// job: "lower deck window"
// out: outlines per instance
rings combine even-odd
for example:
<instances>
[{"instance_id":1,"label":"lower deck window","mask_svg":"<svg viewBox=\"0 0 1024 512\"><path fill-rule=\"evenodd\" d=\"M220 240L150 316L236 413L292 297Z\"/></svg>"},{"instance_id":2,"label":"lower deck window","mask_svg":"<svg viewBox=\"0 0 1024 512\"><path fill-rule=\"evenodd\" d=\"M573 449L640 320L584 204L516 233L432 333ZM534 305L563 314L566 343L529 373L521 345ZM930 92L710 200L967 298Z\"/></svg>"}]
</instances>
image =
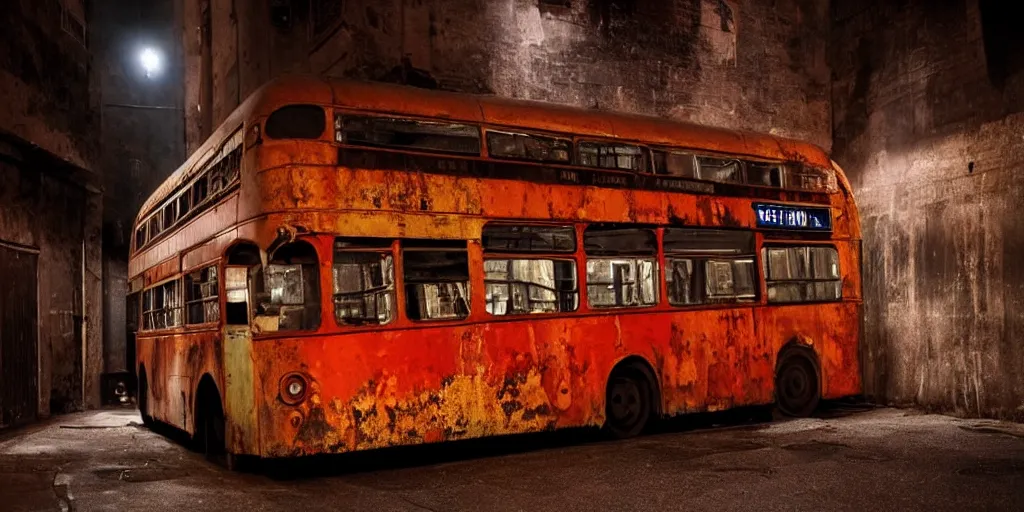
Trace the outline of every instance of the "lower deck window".
<instances>
[{"instance_id":1,"label":"lower deck window","mask_svg":"<svg viewBox=\"0 0 1024 512\"><path fill-rule=\"evenodd\" d=\"M496 315L511 315L576 311L578 303L578 296L575 262L564 260L536 259L490 259L485 261L486 305L487 312Z\"/></svg>"},{"instance_id":2,"label":"lower deck window","mask_svg":"<svg viewBox=\"0 0 1024 512\"><path fill-rule=\"evenodd\" d=\"M394 316L395 293L394 286L394 262L391 254L382 252L342 252L336 251L334 256L333 273L333 300L335 316L338 323L344 325L358 325L371 324L382 325L390 323Z\"/></svg>"},{"instance_id":3,"label":"lower deck window","mask_svg":"<svg viewBox=\"0 0 1024 512\"><path fill-rule=\"evenodd\" d=\"M587 293L590 306L595 308L651 306L658 302L657 283L657 262L652 258L592 258L587 260Z\"/></svg>"},{"instance_id":4,"label":"lower deck window","mask_svg":"<svg viewBox=\"0 0 1024 512\"><path fill-rule=\"evenodd\" d=\"M468 317L470 310L468 255L463 242L460 249L426 249L418 248L404 250L403 257L407 315L412 320L445 320L462 319Z\"/></svg>"},{"instance_id":5,"label":"lower deck window","mask_svg":"<svg viewBox=\"0 0 1024 512\"><path fill-rule=\"evenodd\" d=\"M838 253L834 247L770 247L764 249L765 257L768 303L787 303L834 301L841 299L841 282Z\"/></svg>"},{"instance_id":6,"label":"lower deck window","mask_svg":"<svg viewBox=\"0 0 1024 512\"><path fill-rule=\"evenodd\" d=\"M253 328L259 332L267 332L291 330L314 330L319 326L320 312L318 264L315 249L304 242L295 242L277 250L268 265L262 269L263 279L255 279L256 289L256 308Z\"/></svg>"},{"instance_id":7,"label":"lower deck window","mask_svg":"<svg viewBox=\"0 0 1024 512\"><path fill-rule=\"evenodd\" d=\"M187 323L192 325L216 322L220 319L220 313L218 297L218 270L216 266L211 266L186 275L186 305Z\"/></svg>"},{"instance_id":8,"label":"lower deck window","mask_svg":"<svg viewBox=\"0 0 1024 512\"><path fill-rule=\"evenodd\" d=\"M143 329L148 330L157 330L181 326L181 298L179 292L178 281L172 281L143 291Z\"/></svg>"}]
</instances>

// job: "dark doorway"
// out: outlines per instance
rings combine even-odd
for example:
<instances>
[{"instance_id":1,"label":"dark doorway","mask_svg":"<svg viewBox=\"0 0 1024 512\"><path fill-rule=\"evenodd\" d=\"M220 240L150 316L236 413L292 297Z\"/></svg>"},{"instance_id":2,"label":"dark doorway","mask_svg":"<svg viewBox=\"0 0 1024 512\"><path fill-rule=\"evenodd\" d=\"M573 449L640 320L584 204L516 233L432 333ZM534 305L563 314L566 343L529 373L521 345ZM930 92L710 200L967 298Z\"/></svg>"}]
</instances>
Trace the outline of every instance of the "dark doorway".
<instances>
[{"instance_id":1,"label":"dark doorway","mask_svg":"<svg viewBox=\"0 0 1024 512\"><path fill-rule=\"evenodd\" d=\"M37 253L17 248L0 243L0 427L6 427L34 421L37 415L38 400L37 363L38 343L37 280Z\"/></svg>"}]
</instances>

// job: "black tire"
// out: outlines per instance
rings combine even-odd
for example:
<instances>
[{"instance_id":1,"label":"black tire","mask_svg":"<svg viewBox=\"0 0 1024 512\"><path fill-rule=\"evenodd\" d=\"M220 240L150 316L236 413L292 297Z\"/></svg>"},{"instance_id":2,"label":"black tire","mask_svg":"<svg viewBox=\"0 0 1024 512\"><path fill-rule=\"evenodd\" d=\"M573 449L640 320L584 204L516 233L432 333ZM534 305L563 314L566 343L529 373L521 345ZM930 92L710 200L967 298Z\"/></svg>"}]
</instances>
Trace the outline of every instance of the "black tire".
<instances>
[{"instance_id":1,"label":"black tire","mask_svg":"<svg viewBox=\"0 0 1024 512\"><path fill-rule=\"evenodd\" d=\"M796 417L808 417L816 410L821 398L820 391L820 384L816 365L811 354L806 350L799 349L787 351L781 355L777 366L775 382L776 396L776 405L780 412L787 416Z\"/></svg>"},{"instance_id":2,"label":"black tire","mask_svg":"<svg viewBox=\"0 0 1024 512\"><path fill-rule=\"evenodd\" d=\"M143 425L147 427L152 428L154 422L152 416L149 411L148 380L144 369L140 374L139 378L138 393L138 407Z\"/></svg>"},{"instance_id":3,"label":"black tire","mask_svg":"<svg viewBox=\"0 0 1024 512\"><path fill-rule=\"evenodd\" d=\"M614 370L608 382L606 394L606 413L605 428L614 438L625 439L639 435L647 426L655 410L655 395L652 381L648 372L635 365L625 365Z\"/></svg>"}]
</instances>

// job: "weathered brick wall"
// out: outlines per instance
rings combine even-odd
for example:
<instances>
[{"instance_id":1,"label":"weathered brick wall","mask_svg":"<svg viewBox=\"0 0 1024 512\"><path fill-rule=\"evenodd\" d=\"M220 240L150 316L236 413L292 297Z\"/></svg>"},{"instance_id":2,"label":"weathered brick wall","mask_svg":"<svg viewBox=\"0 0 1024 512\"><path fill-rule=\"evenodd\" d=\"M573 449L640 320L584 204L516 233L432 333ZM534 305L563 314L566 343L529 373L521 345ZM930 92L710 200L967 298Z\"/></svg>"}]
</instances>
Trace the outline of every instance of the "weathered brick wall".
<instances>
[{"instance_id":1,"label":"weathered brick wall","mask_svg":"<svg viewBox=\"0 0 1024 512\"><path fill-rule=\"evenodd\" d=\"M1019 177L1024 167L1024 68L1015 56L1024 54L1024 43L1008 14L983 10L977 0L935 2L836 0L833 4L834 25L831 36L831 63L833 68L834 158L845 168L855 188L864 226L865 318L864 370L866 392L882 401L919 404L969 415L1024 418L1024 318L1021 308L1024 303L1024 223L1018 215L1024 205L1024 188ZM986 49L986 40L1001 40Z\"/></svg>"},{"instance_id":2,"label":"weathered brick wall","mask_svg":"<svg viewBox=\"0 0 1024 512\"><path fill-rule=\"evenodd\" d=\"M207 79L202 72L202 0L179 0L185 2L186 108L189 151L199 146L212 127L203 125L203 109L212 109L214 127L253 90L271 77L292 71L391 81L399 76L404 55L413 67L427 72L442 88L665 116L728 127L751 129L807 139L827 148L831 145L829 77L825 51L828 31L828 3L809 0L780 0L773 2L738 2L734 0L440 0L436 1L408 0L345 1L336 16L310 16L310 8L335 3L271 1L232 11L229 0L210 1L212 68ZM200 92L206 79L212 83L213 97L205 105Z\"/></svg>"},{"instance_id":3,"label":"weathered brick wall","mask_svg":"<svg viewBox=\"0 0 1024 512\"><path fill-rule=\"evenodd\" d=\"M85 3L79 0L55 1L6 0L0 12L0 110L0 240L38 248L39 346L39 411L43 414L68 411L97 404L102 340L99 330L83 324L86 319L102 323L98 263L100 210L93 207L97 195L89 190L99 184L97 163L98 99L94 86L91 59L87 46Z\"/></svg>"}]
</instances>

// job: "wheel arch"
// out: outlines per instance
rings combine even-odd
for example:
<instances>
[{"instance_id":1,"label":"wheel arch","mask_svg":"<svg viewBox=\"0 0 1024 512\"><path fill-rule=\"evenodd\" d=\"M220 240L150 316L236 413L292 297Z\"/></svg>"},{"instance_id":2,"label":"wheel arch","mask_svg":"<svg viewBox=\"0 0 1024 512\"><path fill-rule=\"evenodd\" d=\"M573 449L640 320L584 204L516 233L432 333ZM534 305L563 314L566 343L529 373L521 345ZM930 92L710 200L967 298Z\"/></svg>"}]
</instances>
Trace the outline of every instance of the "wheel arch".
<instances>
[{"instance_id":1,"label":"wheel arch","mask_svg":"<svg viewBox=\"0 0 1024 512\"><path fill-rule=\"evenodd\" d=\"M645 374L651 387L653 395L653 414L658 417L662 416L663 410L663 403L662 388L659 375L652 364L643 356L636 354L632 354L618 360L610 369L605 378L605 384L604 386L606 393L602 394L602 401L604 401L612 378L615 373L623 368L632 367L639 369ZM605 402L603 409L608 405Z\"/></svg>"}]
</instances>

